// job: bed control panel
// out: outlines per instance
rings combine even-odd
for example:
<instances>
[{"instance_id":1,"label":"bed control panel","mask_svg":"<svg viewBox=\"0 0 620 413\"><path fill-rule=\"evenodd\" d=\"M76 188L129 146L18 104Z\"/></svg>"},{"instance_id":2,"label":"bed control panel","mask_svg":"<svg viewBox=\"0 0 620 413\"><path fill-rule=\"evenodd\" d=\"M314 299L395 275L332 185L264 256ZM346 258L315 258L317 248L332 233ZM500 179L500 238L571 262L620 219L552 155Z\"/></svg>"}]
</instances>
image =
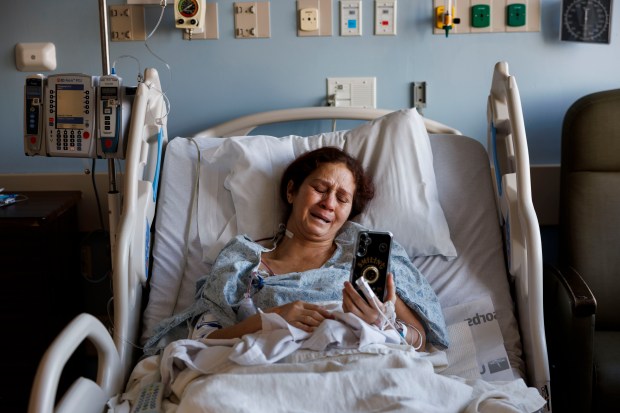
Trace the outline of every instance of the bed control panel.
<instances>
[{"instance_id":1,"label":"bed control panel","mask_svg":"<svg viewBox=\"0 0 620 413\"><path fill-rule=\"evenodd\" d=\"M131 412L134 413L158 413L162 411L161 409L163 390L163 386L161 382L148 384L142 388L135 403Z\"/></svg>"},{"instance_id":2,"label":"bed control panel","mask_svg":"<svg viewBox=\"0 0 620 413\"><path fill-rule=\"evenodd\" d=\"M45 90L44 113L45 119L47 154L51 156L82 157L90 158L94 157L96 147L94 143L95 123L95 98L96 94L95 83L96 79L92 76L83 74L61 74L48 76Z\"/></svg>"}]
</instances>

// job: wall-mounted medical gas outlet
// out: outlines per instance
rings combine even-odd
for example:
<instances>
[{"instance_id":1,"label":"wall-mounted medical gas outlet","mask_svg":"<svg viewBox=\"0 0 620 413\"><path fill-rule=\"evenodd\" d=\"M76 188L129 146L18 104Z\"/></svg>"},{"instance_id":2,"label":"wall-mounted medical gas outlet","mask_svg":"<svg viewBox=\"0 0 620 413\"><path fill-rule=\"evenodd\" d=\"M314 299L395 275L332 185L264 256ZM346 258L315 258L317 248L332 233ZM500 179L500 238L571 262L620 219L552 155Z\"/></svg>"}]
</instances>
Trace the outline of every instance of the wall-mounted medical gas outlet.
<instances>
[{"instance_id":1,"label":"wall-mounted medical gas outlet","mask_svg":"<svg viewBox=\"0 0 620 413\"><path fill-rule=\"evenodd\" d=\"M396 28L397 20L397 0L375 0L375 35L380 35L395 36L397 32Z\"/></svg>"},{"instance_id":2,"label":"wall-mounted medical gas outlet","mask_svg":"<svg viewBox=\"0 0 620 413\"><path fill-rule=\"evenodd\" d=\"M433 30L434 34L445 34L445 30L440 27L441 15L445 9L447 3L451 3L454 11L452 17L460 19L459 24L454 24L449 34L478 33L519 32L533 32L540 31L540 0L453 0L449 2L445 0L433 0L434 26Z\"/></svg>"},{"instance_id":3,"label":"wall-mounted medical gas outlet","mask_svg":"<svg viewBox=\"0 0 620 413\"><path fill-rule=\"evenodd\" d=\"M540 21L540 0L506 0L506 18L505 22L506 26L506 32L531 32L540 31L541 22Z\"/></svg>"},{"instance_id":4,"label":"wall-mounted medical gas outlet","mask_svg":"<svg viewBox=\"0 0 620 413\"><path fill-rule=\"evenodd\" d=\"M340 0L340 36L362 36L361 0Z\"/></svg>"},{"instance_id":5,"label":"wall-mounted medical gas outlet","mask_svg":"<svg viewBox=\"0 0 620 413\"><path fill-rule=\"evenodd\" d=\"M270 38L270 2L237 2L233 4L234 11L235 33L235 37L239 39L262 38Z\"/></svg>"},{"instance_id":6,"label":"wall-mounted medical gas outlet","mask_svg":"<svg viewBox=\"0 0 620 413\"><path fill-rule=\"evenodd\" d=\"M146 39L146 33L144 19L144 6L138 5L117 5L113 6L109 6L110 36L112 41L142 41Z\"/></svg>"},{"instance_id":7,"label":"wall-mounted medical gas outlet","mask_svg":"<svg viewBox=\"0 0 620 413\"><path fill-rule=\"evenodd\" d=\"M330 106L343 107L351 107L376 108L376 77L348 77L346 78L327 78L327 101Z\"/></svg>"},{"instance_id":8,"label":"wall-mounted medical gas outlet","mask_svg":"<svg viewBox=\"0 0 620 413\"><path fill-rule=\"evenodd\" d=\"M201 33L192 32L191 36L191 40L208 40L219 39L218 9L218 3L206 3L205 16L205 26ZM183 31L183 39L190 40L190 35L187 31Z\"/></svg>"},{"instance_id":9,"label":"wall-mounted medical gas outlet","mask_svg":"<svg viewBox=\"0 0 620 413\"><path fill-rule=\"evenodd\" d=\"M485 28L489 28L491 25L490 5L486 4L477 4L471 6L471 24L472 28L476 28L480 29Z\"/></svg>"},{"instance_id":10,"label":"wall-mounted medical gas outlet","mask_svg":"<svg viewBox=\"0 0 620 413\"><path fill-rule=\"evenodd\" d=\"M297 25L298 29L297 33L299 37L314 36L332 36L332 0L297 0Z\"/></svg>"},{"instance_id":11,"label":"wall-mounted medical gas outlet","mask_svg":"<svg viewBox=\"0 0 620 413\"><path fill-rule=\"evenodd\" d=\"M175 27L183 30L188 34L190 41L195 33L202 33L205 27L206 9L206 0L174 0L174 9Z\"/></svg>"}]
</instances>

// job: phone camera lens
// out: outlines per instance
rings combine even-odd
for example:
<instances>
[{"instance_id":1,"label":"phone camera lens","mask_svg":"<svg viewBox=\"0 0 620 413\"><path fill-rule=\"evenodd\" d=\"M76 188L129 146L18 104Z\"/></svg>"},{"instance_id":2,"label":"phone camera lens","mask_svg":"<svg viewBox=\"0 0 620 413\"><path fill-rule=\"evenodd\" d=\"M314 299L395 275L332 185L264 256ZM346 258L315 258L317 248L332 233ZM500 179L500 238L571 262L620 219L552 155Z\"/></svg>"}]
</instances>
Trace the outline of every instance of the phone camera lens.
<instances>
[{"instance_id":1,"label":"phone camera lens","mask_svg":"<svg viewBox=\"0 0 620 413\"><path fill-rule=\"evenodd\" d=\"M383 252L387 251L388 247L389 246L385 243L381 243L379 246L379 251L383 253Z\"/></svg>"}]
</instances>

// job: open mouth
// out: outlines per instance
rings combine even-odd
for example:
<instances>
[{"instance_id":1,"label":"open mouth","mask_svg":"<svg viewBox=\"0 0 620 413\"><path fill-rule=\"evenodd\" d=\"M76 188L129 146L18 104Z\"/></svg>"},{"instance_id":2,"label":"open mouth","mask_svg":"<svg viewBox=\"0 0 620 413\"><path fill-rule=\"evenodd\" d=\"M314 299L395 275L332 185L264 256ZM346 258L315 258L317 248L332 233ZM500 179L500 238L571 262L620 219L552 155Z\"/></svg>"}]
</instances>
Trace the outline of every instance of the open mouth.
<instances>
[{"instance_id":1,"label":"open mouth","mask_svg":"<svg viewBox=\"0 0 620 413\"><path fill-rule=\"evenodd\" d=\"M326 223L331 223L332 221L328 218L322 215L311 213L311 216L318 220L322 221Z\"/></svg>"}]
</instances>

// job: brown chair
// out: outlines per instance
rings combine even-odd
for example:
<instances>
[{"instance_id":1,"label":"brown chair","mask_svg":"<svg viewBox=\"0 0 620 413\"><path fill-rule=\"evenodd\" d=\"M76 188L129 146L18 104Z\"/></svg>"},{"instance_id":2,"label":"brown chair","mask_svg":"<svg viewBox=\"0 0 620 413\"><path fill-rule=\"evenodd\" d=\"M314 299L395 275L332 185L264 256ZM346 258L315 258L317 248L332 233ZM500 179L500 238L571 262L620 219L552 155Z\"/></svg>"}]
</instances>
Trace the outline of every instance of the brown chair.
<instances>
[{"instance_id":1,"label":"brown chair","mask_svg":"<svg viewBox=\"0 0 620 413\"><path fill-rule=\"evenodd\" d=\"M563 121L561 163L559 268L547 268L545 276L545 315L552 375L552 393L557 411L596 412L616 411L620 405L620 89L590 94L579 99L568 110Z\"/></svg>"}]
</instances>

